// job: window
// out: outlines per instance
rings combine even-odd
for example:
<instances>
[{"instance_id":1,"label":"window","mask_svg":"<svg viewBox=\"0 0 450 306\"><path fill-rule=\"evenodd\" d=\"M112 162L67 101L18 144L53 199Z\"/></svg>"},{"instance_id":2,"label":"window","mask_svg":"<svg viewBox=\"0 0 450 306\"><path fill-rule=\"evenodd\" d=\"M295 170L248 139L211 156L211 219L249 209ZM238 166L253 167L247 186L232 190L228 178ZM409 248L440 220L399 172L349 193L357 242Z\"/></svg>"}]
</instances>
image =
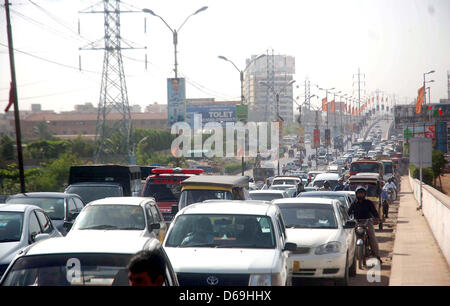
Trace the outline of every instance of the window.
<instances>
[{"instance_id":1,"label":"window","mask_svg":"<svg viewBox=\"0 0 450 306\"><path fill-rule=\"evenodd\" d=\"M74 201L73 198L69 198L71 199L68 199L68 208L69 214L76 213L77 211L77 209Z\"/></svg>"},{"instance_id":2,"label":"window","mask_svg":"<svg viewBox=\"0 0 450 306\"><path fill-rule=\"evenodd\" d=\"M153 215L150 208L150 205L146 205L146 211L148 222L148 224L152 224L155 223Z\"/></svg>"},{"instance_id":3,"label":"window","mask_svg":"<svg viewBox=\"0 0 450 306\"><path fill-rule=\"evenodd\" d=\"M154 219L154 222L159 223L161 220L160 216L158 212L158 211L154 205L150 205L150 209Z\"/></svg>"},{"instance_id":4,"label":"window","mask_svg":"<svg viewBox=\"0 0 450 306\"><path fill-rule=\"evenodd\" d=\"M29 231L30 237L33 237L38 234L41 233L41 229L37 218L34 212L33 211L30 215L29 226Z\"/></svg>"},{"instance_id":5,"label":"window","mask_svg":"<svg viewBox=\"0 0 450 306\"><path fill-rule=\"evenodd\" d=\"M52 233L53 229L52 223L42 211L35 210L35 212L37 216L41 226L42 230L43 233L47 233L48 234Z\"/></svg>"},{"instance_id":6,"label":"window","mask_svg":"<svg viewBox=\"0 0 450 306\"><path fill-rule=\"evenodd\" d=\"M84 205L82 201L78 198L74 197L73 199L77 208L78 211L81 211L83 209Z\"/></svg>"}]
</instances>

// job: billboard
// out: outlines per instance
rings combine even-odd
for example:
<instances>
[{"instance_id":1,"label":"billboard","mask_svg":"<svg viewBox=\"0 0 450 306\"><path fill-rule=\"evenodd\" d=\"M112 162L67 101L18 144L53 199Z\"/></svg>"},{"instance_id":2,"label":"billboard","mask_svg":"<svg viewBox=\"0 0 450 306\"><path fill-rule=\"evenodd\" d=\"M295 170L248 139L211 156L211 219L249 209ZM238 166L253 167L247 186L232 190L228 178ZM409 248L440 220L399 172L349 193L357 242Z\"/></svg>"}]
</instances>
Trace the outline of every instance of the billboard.
<instances>
[{"instance_id":1,"label":"billboard","mask_svg":"<svg viewBox=\"0 0 450 306\"><path fill-rule=\"evenodd\" d=\"M185 121L185 78L167 78L168 102L168 125L170 126L177 122Z\"/></svg>"},{"instance_id":2,"label":"billboard","mask_svg":"<svg viewBox=\"0 0 450 306\"><path fill-rule=\"evenodd\" d=\"M203 125L209 122L218 122L222 124L229 122L236 122L236 105L230 104L199 104L195 105L186 105L186 121L193 127L194 115L197 114L202 116L202 123Z\"/></svg>"}]
</instances>

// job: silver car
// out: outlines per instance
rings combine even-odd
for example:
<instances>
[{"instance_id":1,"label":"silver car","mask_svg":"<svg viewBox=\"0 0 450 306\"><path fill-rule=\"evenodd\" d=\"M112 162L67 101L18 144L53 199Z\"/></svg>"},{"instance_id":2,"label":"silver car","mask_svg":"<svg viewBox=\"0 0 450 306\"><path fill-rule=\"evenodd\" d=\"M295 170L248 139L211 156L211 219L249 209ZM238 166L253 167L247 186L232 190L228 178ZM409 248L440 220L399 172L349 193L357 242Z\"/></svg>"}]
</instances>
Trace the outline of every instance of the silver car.
<instances>
[{"instance_id":1,"label":"silver car","mask_svg":"<svg viewBox=\"0 0 450 306\"><path fill-rule=\"evenodd\" d=\"M16 254L23 248L37 241L53 237L62 237L61 233L54 227L52 222L46 213L40 208L34 205L18 204L5 204L0 206L0 278Z\"/></svg>"}]
</instances>

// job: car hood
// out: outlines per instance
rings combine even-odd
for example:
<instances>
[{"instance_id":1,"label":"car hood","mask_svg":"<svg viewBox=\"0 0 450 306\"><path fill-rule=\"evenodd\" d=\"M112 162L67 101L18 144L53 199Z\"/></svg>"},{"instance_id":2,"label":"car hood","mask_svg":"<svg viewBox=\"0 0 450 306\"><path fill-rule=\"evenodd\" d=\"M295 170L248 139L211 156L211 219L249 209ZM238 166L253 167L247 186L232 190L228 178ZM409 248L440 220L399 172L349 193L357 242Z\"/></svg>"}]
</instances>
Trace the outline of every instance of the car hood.
<instances>
[{"instance_id":1,"label":"car hood","mask_svg":"<svg viewBox=\"0 0 450 306\"><path fill-rule=\"evenodd\" d=\"M339 233L339 229L286 229L288 240L290 242L296 243L300 247L307 247L314 248L326 243L333 241L338 241Z\"/></svg>"},{"instance_id":2,"label":"car hood","mask_svg":"<svg viewBox=\"0 0 450 306\"><path fill-rule=\"evenodd\" d=\"M165 247L165 250L168 255L174 270L178 273L182 272L209 273L269 273L276 271L277 261L280 255L277 249L237 249L215 248L181 248Z\"/></svg>"},{"instance_id":3,"label":"car hood","mask_svg":"<svg viewBox=\"0 0 450 306\"><path fill-rule=\"evenodd\" d=\"M95 239L111 238L115 238L119 241L126 239L133 239L150 236L145 230L72 230L68 232L67 237L85 238L90 240Z\"/></svg>"},{"instance_id":4,"label":"car hood","mask_svg":"<svg viewBox=\"0 0 450 306\"><path fill-rule=\"evenodd\" d=\"M25 245L21 244L23 243L19 241L15 242L6 242L0 243L0 264L9 264L15 256Z\"/></svg>"}]
</instances>

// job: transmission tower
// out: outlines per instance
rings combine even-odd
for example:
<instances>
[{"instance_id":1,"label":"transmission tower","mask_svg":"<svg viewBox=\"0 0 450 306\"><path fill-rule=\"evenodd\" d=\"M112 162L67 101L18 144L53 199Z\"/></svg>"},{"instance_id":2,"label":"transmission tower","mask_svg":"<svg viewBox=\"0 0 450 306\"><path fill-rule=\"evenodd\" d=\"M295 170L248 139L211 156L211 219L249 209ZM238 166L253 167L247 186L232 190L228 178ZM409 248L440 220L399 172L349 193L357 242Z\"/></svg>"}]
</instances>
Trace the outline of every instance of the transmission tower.
<instances>
[{"instance_id":1,"label":"transmission tower","mask_svg":"<svg viewBox=\"0 0 450 306\"><path fill-rule=\"evenodd\" d=\"M104 55L101 85L96 126L94 159L95 163L102 163L107 162L106 156L121 154L121 162L135 164L134 153L134 136L126 84L121 49L138 49L133 47L121 47L122 40L120 32L120 13L132 13L141 11L120 11L120 0L103 0L103 1L79 13L104 13L104 38L87 46L79 49L82 50L104 50ZM106 140L116 132L124 140L119 142L119 146L114 147L105 145ZM93 8L103 4L103 10L93 10ZM100 47L94 45L100 41L104 42L104 46Z\"/></svg>"},{"instance_id":2,"label":"transmission tower","mask_svg":"<svg viewBox=\"0 0 450 306\"><path fill-rule=\"evenodd\" d=\"M358 69L358 73L354 75L353 76L353 85L354 87L356 82L357 88L357 95L358 109L362 108L361 107L361 92L362 90L365 94L365 90L361 88L361 85L365 86L365 74L361 74L360 71L359 66ZM364 80L360 80L362 76ZM355 90L354 88L353 93ZM356 81L355 79L356 77Z\"/></svg>"},{"instance_id":3,"label":"transmission tower","mask_svg":"<svg viewBox=\"0 0 450 306\"><path fill-rule=\"evenodd\" d=\"M267 57L266 55L267 63L267 84L270 86L266 88L266 95L267 99L266 108L268 107L269 111L266 111L266 117L268 121L273 120L279 120L276 117L276 109L275 92L274 94L275 86L275 72L274 53L273 49L271 50L267 50ZM270 90L271 87L274 90ZM271 53L268 52L271 51Z\"/></svg>"}]
</instances>

